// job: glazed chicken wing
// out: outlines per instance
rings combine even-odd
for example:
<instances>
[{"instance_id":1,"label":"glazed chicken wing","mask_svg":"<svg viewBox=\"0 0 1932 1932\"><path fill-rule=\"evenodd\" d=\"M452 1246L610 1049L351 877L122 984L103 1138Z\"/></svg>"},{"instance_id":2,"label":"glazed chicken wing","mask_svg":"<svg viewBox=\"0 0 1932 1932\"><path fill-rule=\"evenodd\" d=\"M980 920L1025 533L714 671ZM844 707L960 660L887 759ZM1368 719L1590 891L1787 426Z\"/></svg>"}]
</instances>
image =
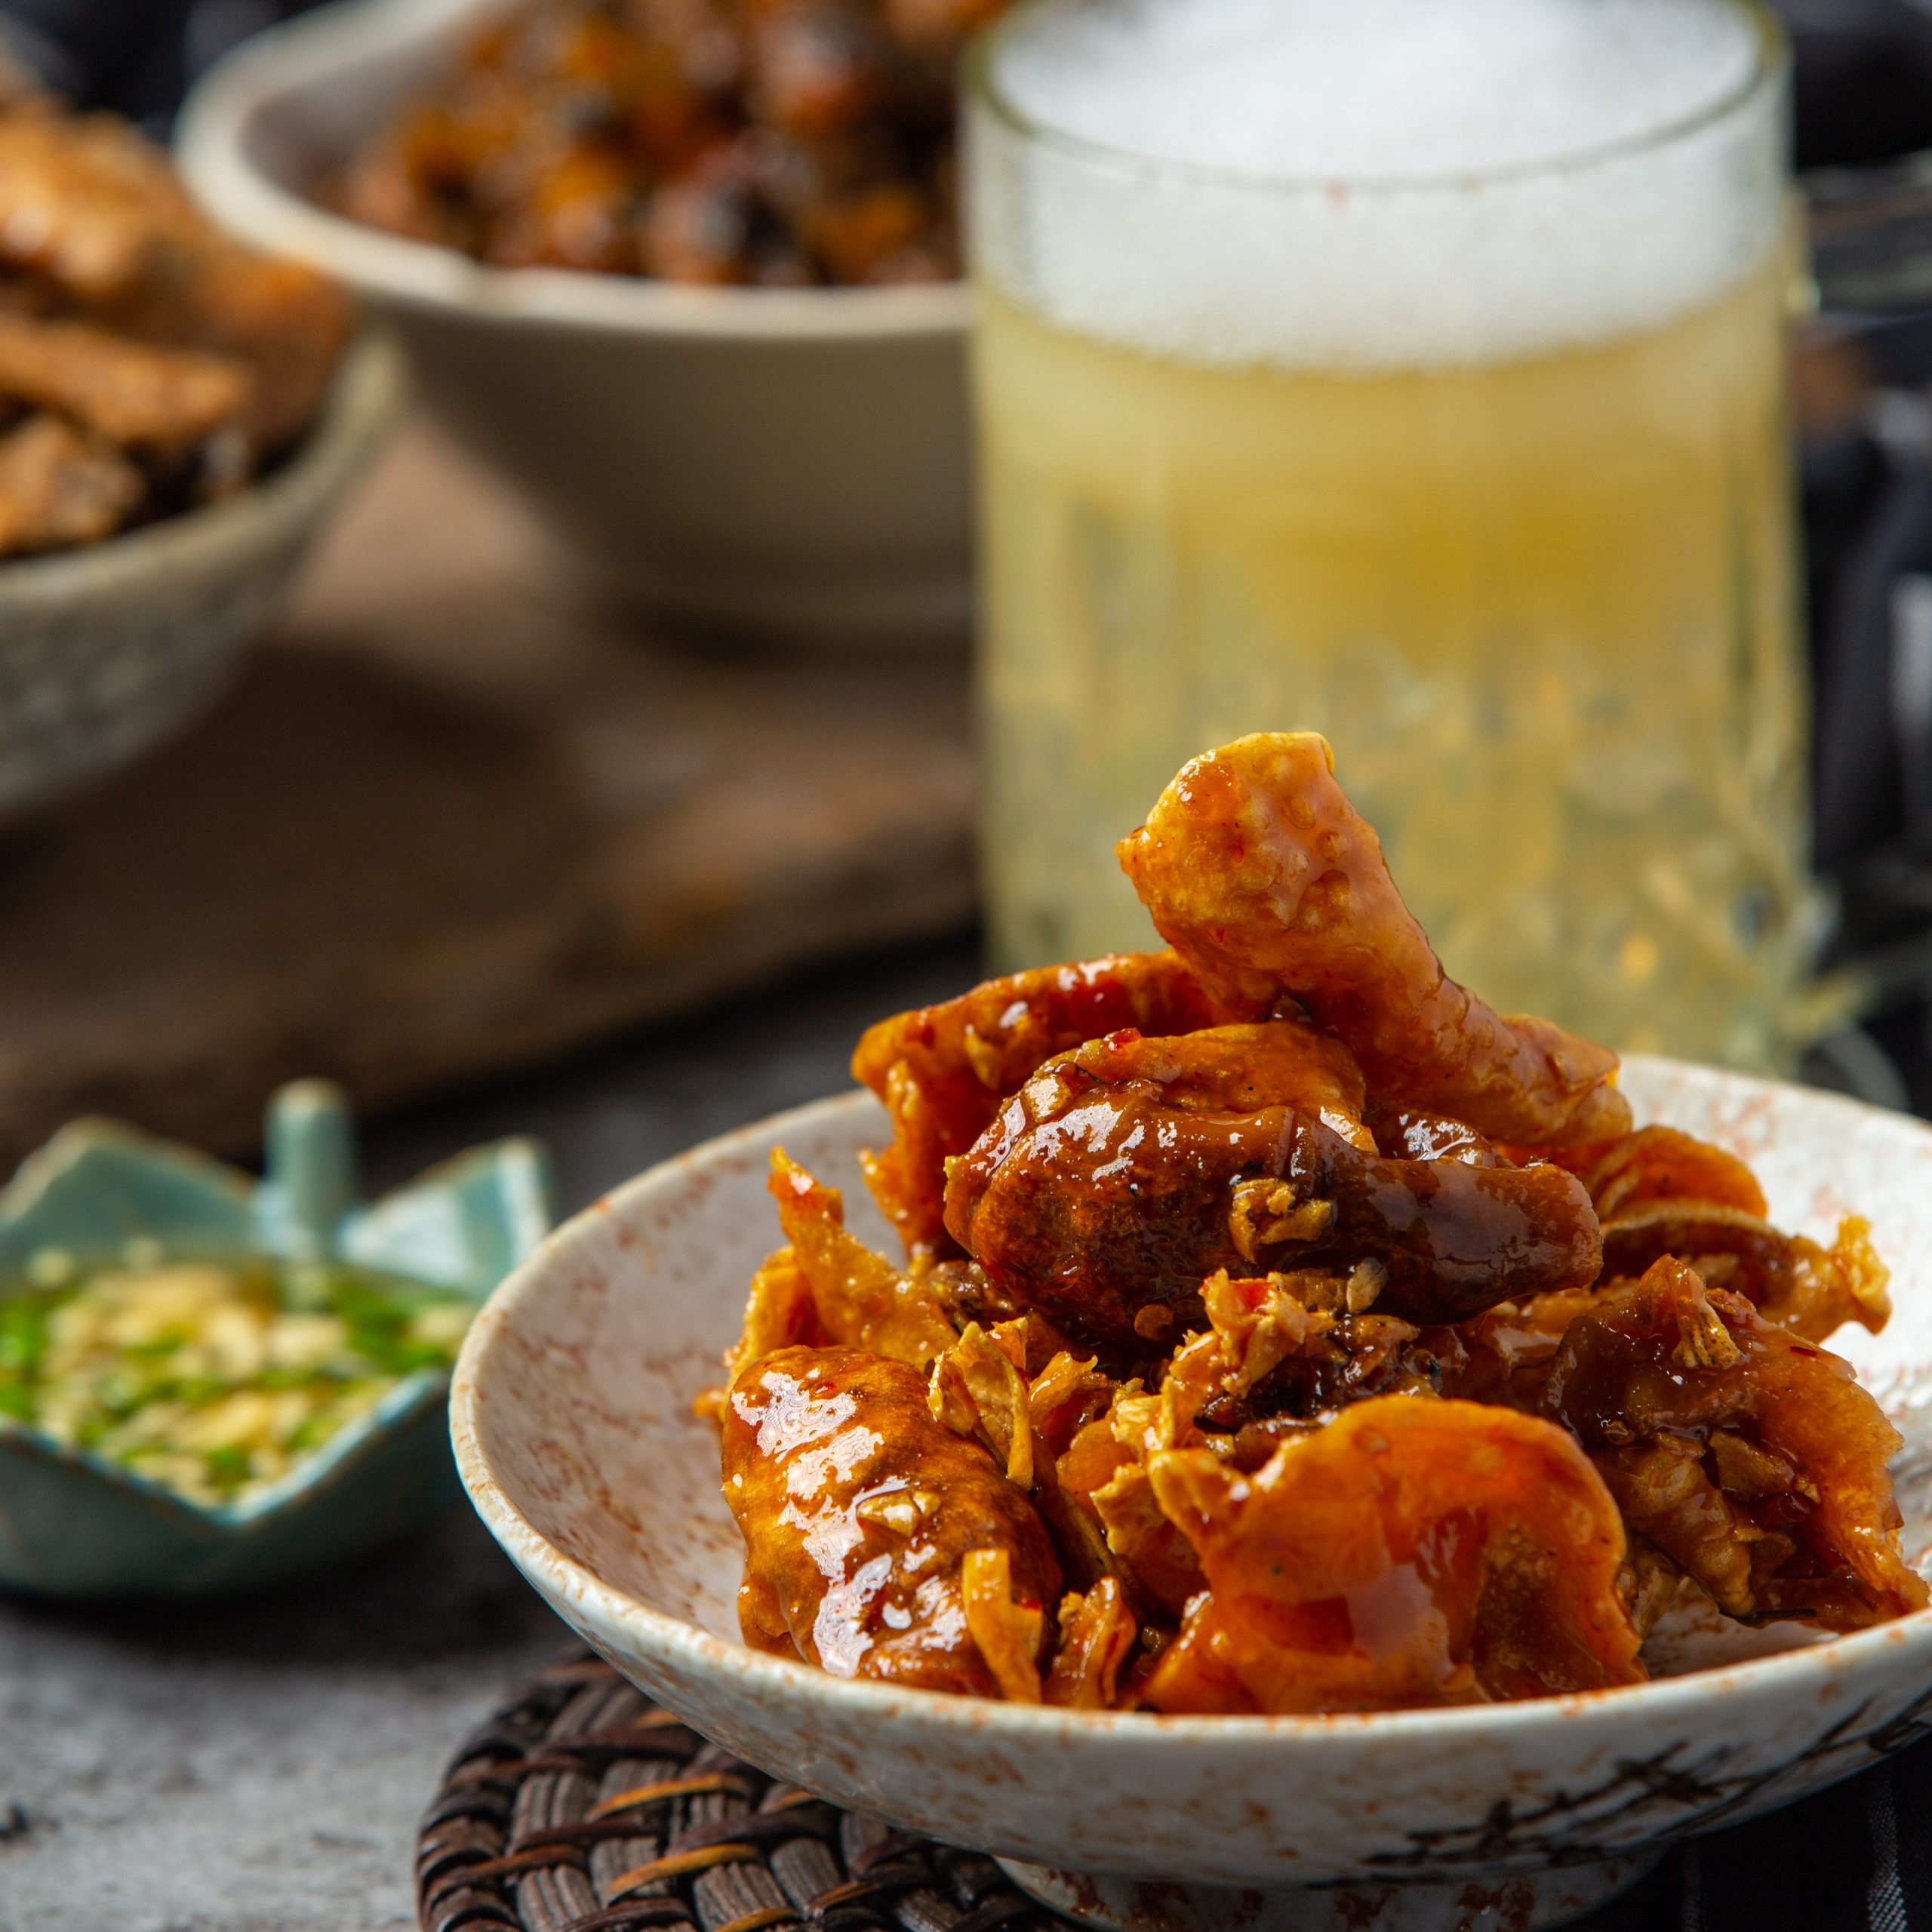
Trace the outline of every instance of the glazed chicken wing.
<instances>
[{"instance_id":1,"label":"glazed chicken wing","mask_svg":"<svg viewBox=\"0 0 1932 1932\"><path fill-rule=\"evenodd\" d=\"M1889 1462L1901 1438L1845 1361L1763 1321L1742 1296L1709 1288L1684 1261L1664 1257L1637 1281L1603 1294L1567 1325L1543 1385L1540 1407L1575 1433L1602 1473L1629 1525L1680 1564L1734 1617L1792 1617L1838 1631L1856 1629L1927 1606L1927 1585L1903 1563Z\"/></svg>"},{"instance_id":2,"label":"glazed chicken wing","mask_svg":"<svg viewBox=\"0 0 1932 1932\"><path fill-rule=\"evenodd\" d=\"M894 1016L868 1029L853 1057L852 1074L888 1105L895 1128L891 1147L867 1159L864 1171L875 1198L912 1251L924 1246L941 1255L956 1252L943 1223L946 1159L965 1152L993 1120L1003 1100L1049 1057L1124 1027L1153 1035L1186 1033L1244 1014L1214 1000L1175 954L1121 955L992 980L951 1001Z\"/></svg>"},{"instance_id":3,"label":"glazed chicken wing","mask_svg":"<svg viewBox=\"0 0 1932 1932\"><path fill-rule=\"evenodd\" d=\"M1503 1018L1449 977L1391 880L1376 835L1336 783L1329 746L1316 734L1257 734L1193 760L1165 789L1143 827L1121 843L1120 860L1161 933L1219 997L1271 1008L1290 996L1352 1048L1374 1093L1460 1121L1494 1140L1541 1144L1607 1139L1629 1127L1629 1108L1613 1086L1617 1056L1541 1020Z\"/></svg>"},{"instance_id":4,"label":"glazed chicken wing","mask_svg":"<svg viewBox=\"0 0 1932 1932\"><path fill-rule=\"evenodd\" d=\"M1146 1701L1165 1711L1286 1712L1381 1709L1575 1691L1641 1681L1638 1636L1619 1590L1625 1538L1611 1496L1571 1438L1552 1425L1503 1410L1394 1396L1364 1401L1318 1432L1282 1445L1259 1473L1244 1476L1205 1451L1174 1451L1153 1459L1151 1478L1164 1509L1193 1543L1212 1593L1197 1603L1143 1690Z\"/></svg>"},{"instance_id":5,"label":"glazed chicken wing","mask_svg":"<svg viewBox=\"0 0 1932 1932\"><path fill-rule=\"evenodd\" d=\"M746 1543L740 1615L748 1643L780 1654L795 1654L838 1676L872 1678L927 1689L1037 1700L1046 1628L1060 1590L1060 1571L1036 1510L982 1447L936 1420L928 1411L925 1379L910 1367L855 1349L786 1348L749 1365L734 1382L721 1414L724 1494Z\"/></svg>"},{"instance_id":6,"label":"glazed chicken wing","mask_svg":"<svg viewBox=\"0 0 1932 1932\"><path fill-rule=\"evenodd\" d=\"M1063 1055L1039 1070L951 1172L945 1196L948 1229L1001 1288L1080 1340L1121 1352L1201 1325L1200 1284L1215 1271L1324 1266L1362 1271L1362 1288L1380 1311L1419 1323L1461 1320L1500 1300L1593 1281L1601 1260L1595 1219L1580 1183L1560 1168L1381 1159L1292 1106L1269 1105L1249 1113L1222 1110L1216 1088L1143 1077L1148 1049L1158 1049L1164 1072L1218 1051L1214 1035L1137 1044L1134 1054ZM1094 1066L1128 1075L1112 1084Z\"/></svg>"}]
</instances>

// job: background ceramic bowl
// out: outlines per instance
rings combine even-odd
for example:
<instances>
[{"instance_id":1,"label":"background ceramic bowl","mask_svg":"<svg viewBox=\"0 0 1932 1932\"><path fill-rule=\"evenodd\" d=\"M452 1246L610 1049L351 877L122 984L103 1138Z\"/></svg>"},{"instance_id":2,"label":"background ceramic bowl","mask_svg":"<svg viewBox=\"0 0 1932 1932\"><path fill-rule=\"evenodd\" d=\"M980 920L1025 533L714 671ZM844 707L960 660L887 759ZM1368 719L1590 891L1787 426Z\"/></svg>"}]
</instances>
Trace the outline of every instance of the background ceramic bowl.
<instances>
[{"instance_id":1,"label":"background ceramic bowl","mask_svg":"<svg viewBox=\"0 0 1932 1932\"><path fill-rule=\"evenodd\" d=\"M1474 1885L1509 1924L1554 1922L1639 1872L1664 1837L1739 1820L1854 1771L1922 1732L1932 1706L1932 1612L1829 1641L1788 1629L1753 1641L1800 1647L1630 1689L1496 1706L1334 1718L1191 1718L1033 1709L841 1680L742 1647L734 1610L743 1549L720 1495L714 1436L690 1411L737 1329L747 1277L778 1236L763 1183L774 1144L844 1187L854 1227L884 1244L853 1157L887 1137L883 1111L857 1094L765 1121L651 1171L561 1230L495 1294L472 1328L455 1374L452 1411L459 1470L481 1514L526 1575L579 1632L643 1689L746 1758L838 1803L1034 1866L1117 1878L1016 1874L1062 1906L1120 1924L1208 1925L1228 1901L1154 1881L1255 1887L1240 1916L1251 1927L1441 1925ZM1841 1212L1866 1213L1894 1268L1897 1312L1886 1334L1841 1344L1908 1435L1900 1484L1915 1556L1932 1534L1932 1129L1838 1097L1663 1061L1635 1059L1625 1077L1638 1113L1709 1137L1753 1162L1781 1224L1829 1235ZM1659 1668L1681 1669L1724 1641L1716 1620L1683 1620Z\"/></svg>"},{"instance_id":2,"label":"background ceramic bowl","mask_svg":"<svg viewBox=\"0 0 1932 1932\"><path fill-rule=\"evenodd\" d=\"M392 417L401 383L401 359L393 344L371 335L351 349L309 438L279 469L235 497L69 552L0 562L0 822L51 801L126 762L193 719L219 696L244 650L272 617L303 557Z\"/></svg>"},{"instance_id":3,"label":"background ceramic bowl","mask_svg":"<svg viewBox=\"0 0 1932 1932\"><path fill-rule=\"evenodd\" d=\"M448 426L518 483L563 538L629 595L678 620L731 630L849 644L951 641L964 636L969 611L969 460L964 370L965 295L959 287L782 291L707 289L552 269L501 270L333 216L310 198L356 143L447 59L475 0L355 0L275 28L238 48L202 83L184 111L177 145L182 171L212 214L247 240L325 269L394 319L408 343L422 394Z\"/></svg>"},{"instance_id":4,"label":"background ceramic bowl","mask_svg":"<svg viewBox=\"0 0 1932 1932\"><path fill-rule=\"evenodd\" d=\"M353 1147L345 1100L332 1085L307 1081L281 1090L272 1104L268 1123L268 1173L263 1182L185 1147L103 1121L72 1124L27 1161L0 1198L0 1296L23 1284L36 1257L56 1250L82 1265L119 1260L131 1240L200 1257L265 1254L288 1260L341 1260L448 1288L478 1302L540 1241L550 1220L547 1162L535 1143L511 1139L467 1151L369 1206L353 1205ZM64 1597L198 1596L263 1584L337 1563L402 1531L457 1494L447 1444L445 1371L426 1368L403 1378L372 1411L346 1426L272 1487L238 1503L204 1507L105 1459L61 1445L31 1428L0 1417L0 1585Z\"/></svg>"}]
</instances>

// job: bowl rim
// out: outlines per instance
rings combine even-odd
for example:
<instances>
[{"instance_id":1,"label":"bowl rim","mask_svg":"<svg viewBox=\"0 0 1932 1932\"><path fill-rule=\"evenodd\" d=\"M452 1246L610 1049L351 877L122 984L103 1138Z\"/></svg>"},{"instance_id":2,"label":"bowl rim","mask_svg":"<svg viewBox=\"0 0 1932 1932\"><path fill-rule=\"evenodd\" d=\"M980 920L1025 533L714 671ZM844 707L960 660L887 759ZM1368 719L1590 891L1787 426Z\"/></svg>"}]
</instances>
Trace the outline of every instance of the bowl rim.
<instances>
[{"instance_id":1,"label":"bowl rim","mask_svg":"<svg viewBox=\"0 0 1932 1932\"><path fill-rule=\"evenodd\" d=\"M63 608L140 589L155 574L217 565L239 545L255 549L304 526L323 509L379 444L396 415L404 386L401 349L381 328L364 326L346 346L315 423L285 459L270 472L226 497L169 515L87 545L0 561L0 617Z\"/></svg>"},{"instance_id":2,"label":"bowl rim","mask_svg":"<svg viewBox=\"0 0 1932 1932\"><path fill-rule=\"evenodd\" d=\"M176 159L184 180L212 217L254 245L309 263L373 299L405 311L475 323L618 335L816 343L962 337L971 314L971 296L965 283L785 290L691 287L647 278L551 268L507 269L487 266L456 251L388 233L336 214L276 182L251 158L248 140L260 118L295 91L359 66L452 37L479 0L337 0L254 35L219 60L194 88L177 124Z\"/></svg>"},{"instance_id":3,"label":"bowl rim","mask_svg":"<svg viewBox=\"0 0 1932 1932\"><path fill-rule=\"evenodd\" d=\"M1458 1737L1534 1732L1594 1712L1635 1709L1690 1721L1719 1698L1801 1694L1807 1677L1850 1671L1903 1647L1932 1663L1932 1609L1789 1650L1634 1684L1503 1703L1381 1712L1266 1715L1197 1715L1023 1705L831 1675L801 1662L755 1651L644 1604L558 1549L525 1518L497 1480L482 1447L478 1406L494 1340L550 1272L608 1220L720 1160L755 1146L867 1112L884 1117L872 1094L858 1088L771 1115L706 1141L644 1171L560 1225L494 1290L472 1321L454 1366L451 1400L451 1436L460 1479L484 1524L528 1577L555 1579L558 1596L583 1605L592 1621L624 1629L640 1651L690 1675L731 1678L791 1702L839 1700L881 1719L909 1720L967 1738L995 1726L1026 1738L1080 1730L1126 1742L1155 1737L1204 1745L1232 1737L1306 1746L1322 1739L1398 1739L1421 1731ZM1932 1144L1932 1125L1835 1094L1650 1054L1626 1054L1625 1066L1801 1094L1808 1104L1853 1117L1875 1116Z\"/></svg>"}]
</instances>

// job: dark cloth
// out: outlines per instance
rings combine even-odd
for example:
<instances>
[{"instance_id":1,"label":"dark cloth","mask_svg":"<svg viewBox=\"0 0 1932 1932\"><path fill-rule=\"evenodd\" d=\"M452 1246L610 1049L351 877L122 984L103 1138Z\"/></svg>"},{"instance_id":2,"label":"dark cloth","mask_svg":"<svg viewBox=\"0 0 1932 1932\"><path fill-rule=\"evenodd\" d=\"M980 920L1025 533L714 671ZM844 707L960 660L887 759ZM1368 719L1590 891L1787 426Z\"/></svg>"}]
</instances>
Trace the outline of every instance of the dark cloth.
<instances>
[{"instance_id":1,"label":"dark cloth","mask_svg":"<svg viewBox=\"0 0 1932 1932\"><path fill-rule=\"evenodd\" d=\"M1640 1886L1580 1923L1576 1932L1932 1932L1932 1743L1925 1743L1817 1796L1739 1826L1684 1842Z\"/></svg>"},{"instance_id":2,"label":"dark cloth","mask_svg":"<svg viewBox=\"0 0 1932 1932\"><path fill-rule=\"evenodd\" d=\"M109 106L144 124L171 115L186 84L187 35L195 0L0 0L0 28L14 57L42 85L79 105Z\"/></svg>"},{"instance_id":3,"label":"dark cloth","mask_svg":"<svg viewBox=\"0 0 1932 1932\"><path fill-rule=\"evenodd\" d=\"M109 109L126 115L158 137L165 137L185 91L208 64L248 35L303 8L310 0L0 0L0 47L39 85L81 107Z\"/></svg>"}]
</instances>

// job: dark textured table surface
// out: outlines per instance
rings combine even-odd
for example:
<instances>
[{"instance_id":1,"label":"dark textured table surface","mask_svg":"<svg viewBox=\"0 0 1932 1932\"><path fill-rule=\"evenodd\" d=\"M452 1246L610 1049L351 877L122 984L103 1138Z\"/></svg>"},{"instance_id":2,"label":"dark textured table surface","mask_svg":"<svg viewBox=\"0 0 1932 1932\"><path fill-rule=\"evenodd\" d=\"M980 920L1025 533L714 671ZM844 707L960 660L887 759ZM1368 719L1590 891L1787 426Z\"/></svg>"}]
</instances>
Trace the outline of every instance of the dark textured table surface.
<instances>
[{"instance_id":1,"label":"dark textured table surface","mask_svg":"<svg viewBox=\"0 0 1932 1932\"><path fill-rule=\"evenodd\" d=\"M401 1932L414 1923L408 1873L416 1819L451 1749L524 1674L572 1644L466 1511L457 1510L414 1542L343 1574L260 1596L198 1607L84 1611L0 1598L0 1932ZM974 977L973 950L964 943L823 973L792 987L672 1026L552 1072L379 1124L368 1136L369 1180L386 1186L463 1144L509 1131L534 1131L551 1146L565 1213L692 1142L849 1084L844 1063L859 1031L879 1014L954 992Z\"/></svg>"}]
</instances>

